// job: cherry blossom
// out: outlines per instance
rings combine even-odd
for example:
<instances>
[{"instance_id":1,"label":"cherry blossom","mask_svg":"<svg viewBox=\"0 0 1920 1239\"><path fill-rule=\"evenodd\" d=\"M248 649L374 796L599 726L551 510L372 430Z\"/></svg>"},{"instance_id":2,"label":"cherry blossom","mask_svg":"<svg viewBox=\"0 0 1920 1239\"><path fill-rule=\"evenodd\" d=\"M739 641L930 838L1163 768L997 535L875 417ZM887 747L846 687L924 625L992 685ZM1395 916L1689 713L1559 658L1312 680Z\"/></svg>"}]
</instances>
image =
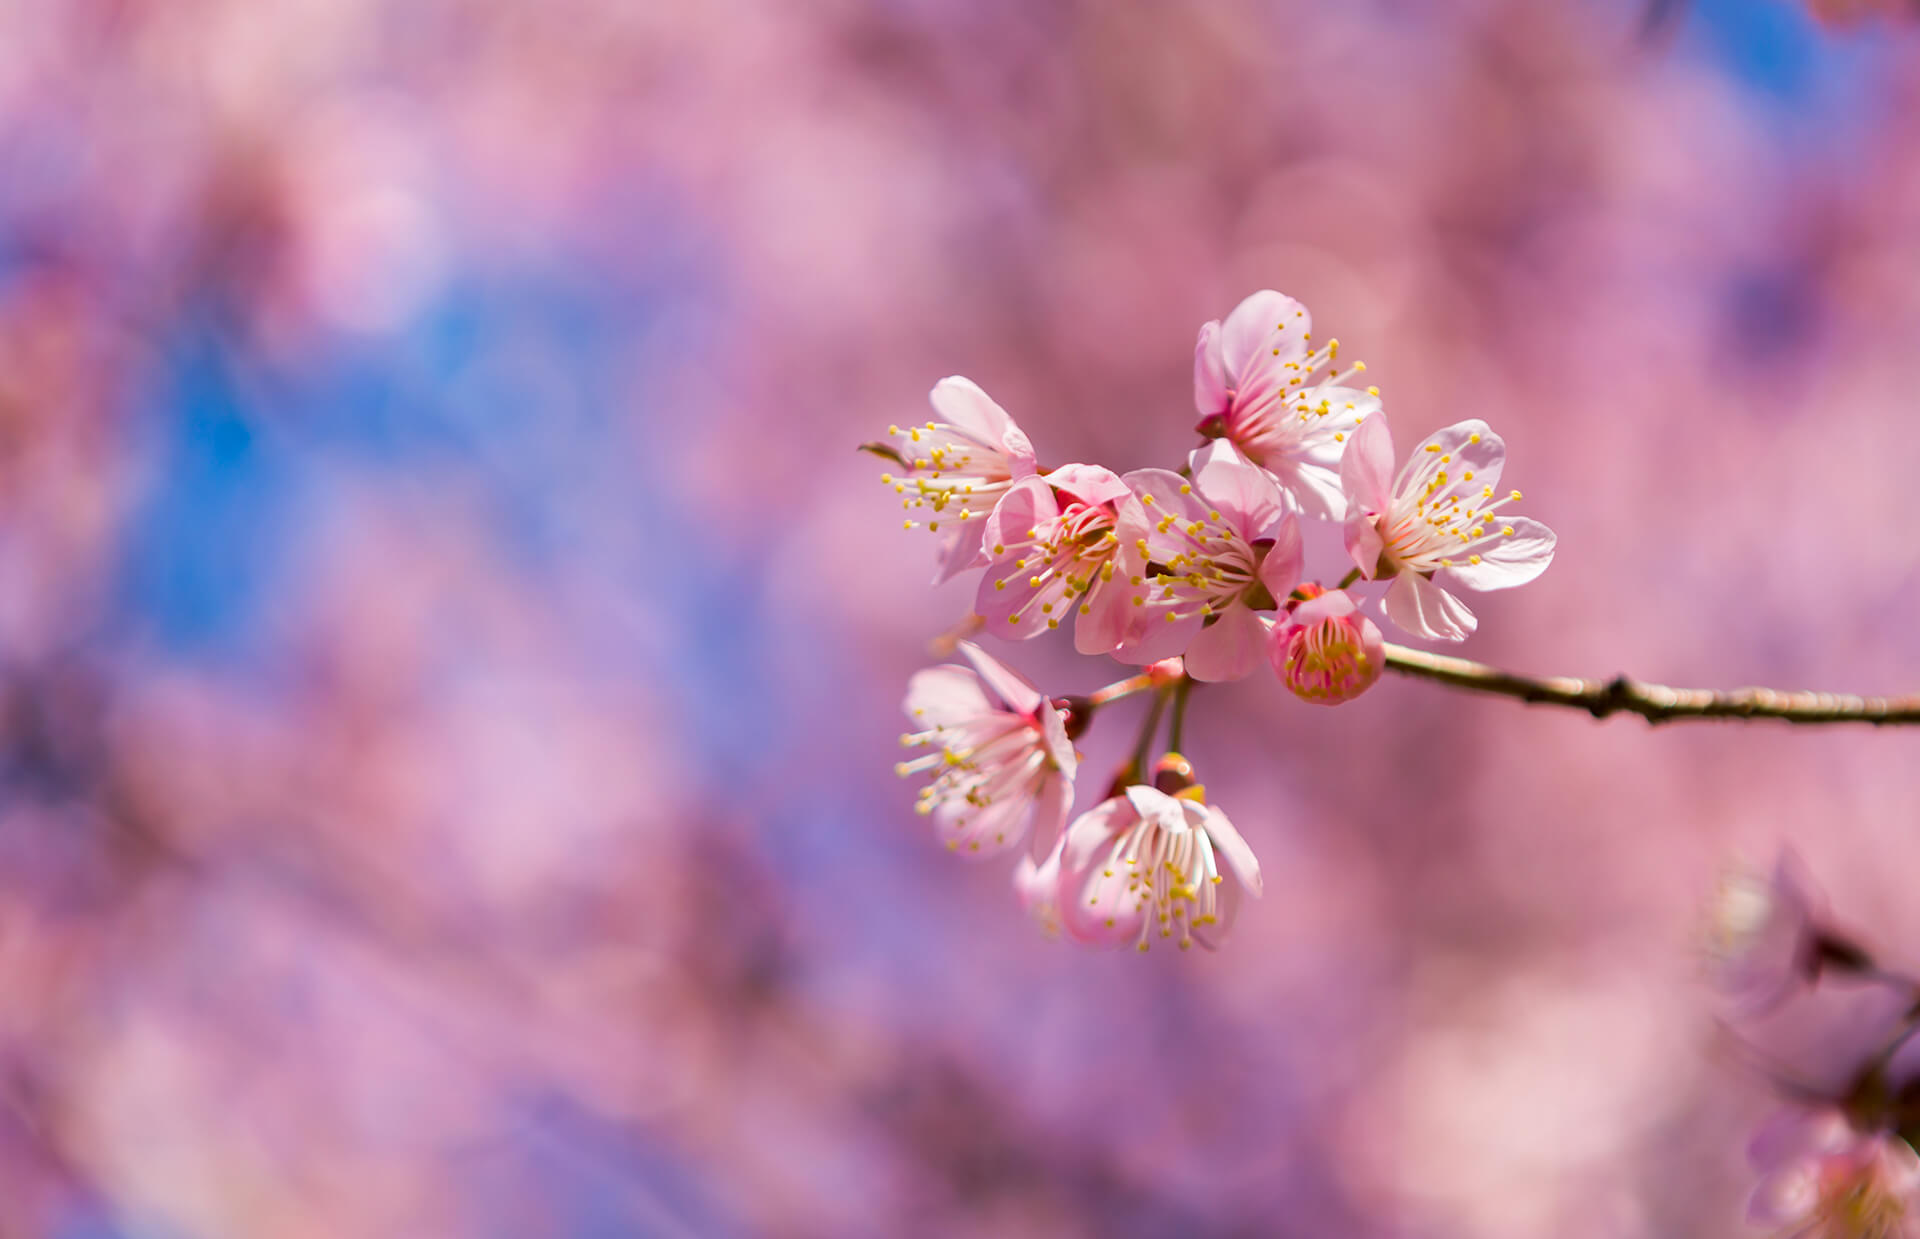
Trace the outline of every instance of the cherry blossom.
<instances>
[{"instance_id":1,"label":"cherry blossom","mask_svg":"<svg viewBox=\"0 0 1920 1239\"><path fill-rule=\"evenodd\" d=\"M1012 484L985 524L987 568L974 606L993 635L1023 639L1060 626L1062 619L1077 612L1075 648L1085 654L1108 654L1122 641L1126 622L1127 581L1145 570L1136 549L1147 530L1147 517L1125 482L1106 468L1072 463L1043 476L1026 477Z\"/></svg>"},{"instance_id":2,"label":"cherry blossom","mask_svg":"<svg viewBox=\"0 0 1920 1239\"><path fill-rule=\"evenodd\" d=\"M1384 640L1377 626L1360 612L1358 604L1343 590L1326 591L1313 583L1298 588L1307 598L1291 608L1272 631L1269 652L1275 672L1291 692L1305 700L1333 706L1353 699L1377 682L1385 668Z\"/></svg>"},{"instance_id":3,"label":"cherry blossom","mask_svg":"<svg viewBox=\"0 0 1920 1239\"><path fill-rule=\"evenodd\" d=\"M1552 562L1556 537L1542 522L1497 513L1522 497L1518 490L1497 494L1505 453L1503 441L1483 422L1471 418L1437 432L1418 445L1395 477L1393 444L1384 413L1364 420L1342 461L1342 479L1349 501L1345 533L1347 549L1363 577L1393 580L1383 601L1387 616L1414 636L1460 641L1473 632L1478 621L1468 608L1434 576L1444 570L1452 583L1483 591L1514 587L1533 580Z\"/></svg>"},{"instance_id":4,"label":"cherry blossom","mask_svg":"<svg viewBox=\"0 0 1920 1239\"><path fill-rule=\"evenodd\" d=\"M1381 408L1377 389L1355 389L1344 384L1366 368L1360 362L1341 373L1321 374L1339 355L1337 339L1318 349L1311 348L1312 320L1305 307L1291 297L1264 289L1245 298L1224 320L1203 325L1195 350L1194 389L1201 434L1230 439L1247 458L1272 473L1293 504L1306 515L1340 520L1346 507L1338 470L1345 438L1363 418Z\"/></svg>"},{"instance_id":5,"label":"cherry blossom","mask_svg":"<svg viewBox=\"0 0 1920 1239\"><path fill-rule=\"evenodd\" d=\"M1297 519L1287 510L1273 477L1252 464L1228 441L1218 440L1190 454L1191 481L1167 470L1144 469L1125 476L1152 524L1135 549L1147 562L1142 572L1129 576L1133 611L1116 656L1143 664L1173 654L1184 654L1186 674L1204 682L1241 679L1259 664L1267 639L1267 623L1256 610L1274 610L1300 580L1303 545Z\"/></svg>"},{"instance_id":6,"label":"cherry blossom","mask_svg":"<svg viewBox=\"0 0 1920 1239\"><path fill-rule=\"evenodd\" d=\"M1010 416L973 381L954 375L936 383L928 398L940 419L914 426L889 428L889 434L899 440L897 454L907 467L905 474L883 473L881 481L894 487L908 511L924 509L929 513L924 522L908 518L904 524L909 530L923 525L932 532L947 531L933 583L938 584L980 563L986 517L1015 481L1036 473L1034 451L1028 439Z\"/></svg>"},{"instance_id":7,"label":"cherry blossom","mask_svg":"<svg viewBox=\"0 0 1920 1239\"><path fill-rule=\"evenodd\" d=\"M1750 1200L1748 1220L1797 1239L1907 1239L1920 1234L1920 1219L1914 1207L1920 1198L1920 1158L1904 1140L1890 1132L1858 1131L1838 1107L1785 1110L1764 1125L1749 1148L1749 1160L1763 1175Z\"/></svg>"},{"instance_id":8,"label":"cherry blossom","mask_svg":"<svg viewBox=\"0 0 1920 1239\"><path fill-rule=\"evenodd\" d=\"M1059 913L1068 935L1088 944L1112 946L1130 942L1146 952L1157 929L1160 938L1176 938L1183 950L1195 941L1212 948L1232 923L1242 887L1258 898L1262 888L1258 861L1223 811L1207 804L1198 785L1173 796L1144 784L1134 784L1077 818L1068 829L1060 856Z\"/></svg>"},{"instance_id":9,"label":"cherry blossom","mask_svg":"<svg viewBox=\"0 0 1920 1239\"><path fill-rule=\"evenodd\" d=\"M1067 735L1065 714L1025 679L970 642L957 643L974 669L948 664L922 670L911 678L903 707L910 718L924 729L902 735L902 745L932 751L896 766L899 775L930 774L930 783L919 792L917 811L932 816L949 849L984 858L1013 847L1028 835L1031 823L1037 851L1050 847L1071 807L1077 759Z\"/></svg>"}]
</instances>

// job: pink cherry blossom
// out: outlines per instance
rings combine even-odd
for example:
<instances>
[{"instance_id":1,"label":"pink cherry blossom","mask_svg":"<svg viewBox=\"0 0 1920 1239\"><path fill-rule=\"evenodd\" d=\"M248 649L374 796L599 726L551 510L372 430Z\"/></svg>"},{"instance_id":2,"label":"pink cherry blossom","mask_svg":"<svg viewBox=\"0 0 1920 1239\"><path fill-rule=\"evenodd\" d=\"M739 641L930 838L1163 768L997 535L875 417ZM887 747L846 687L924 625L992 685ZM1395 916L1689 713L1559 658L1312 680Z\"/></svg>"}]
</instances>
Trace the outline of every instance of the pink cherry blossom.
<instances>
[{"instance_id":1,"label":"pink cherry blossom","mask_svg":"<svg viewBox=\"0 0 1920 1239\"><path fill-rule=\"evenodd\" d=\"M1920 1200L1920 1159L1906 1142L1893 1132L1861 1132L1837 1106L1810 1110L1796 1109L1779 1113L1760 1130L1749 1149L1749 1160L1763 1175L1750 1200L1748 1220L1796 1239L1909 1239L1920 1234L1920 1218L1915 1207Z\"/></svg>"},{"instance_id":2,"label":"pink cherry blossom","mask_svg":"<svg viewBox=\"0 0 1920 1239\"><path fill-rule=\"evenodd\" d=\"M1291 692L1305 700L1333 706L1353 699L1377 682L1386 666L1383 635L1345 591L1323 592L1318 585L1300 587L1309 597L1292 608L1273 630L1269 650L1274 671Z\"/></svg>"},{"instance_id":3,"label":"pink cherry blossom","mask_svg":"<svg viewBox=\"0 0 1920 1239\"><path fill-rule=\"evenodd\" d=\"M1302 304L1280 293L1264 289L1244 299L1224 320L1203 325L1196 347L1194 383L1200 433L1230 439L1248 459L1271 472L1297 509L1308 515L1340 520L1346 503L1337 471L1346 434L1380 406L1377 389L1358 390L1344 384L1366 367L1358 362L1345 372L1315 376L1335 361L1340 347L1335 339L1319 350L1311 348L1312 319Z\"/></svg>"},{"instance_id":4,"label":"pink cherry blossom","mask_svg":"<svg viewBox=\"0 0 1920 1239\"><path fill-rule=\"evenodd\" d=\"M1355 564L1367 579L1393 578L1384 600L1386 615L1409 634L1436 639L1460 640L1471 634L1478 623L1471 610L1433 576L1444 569L1453 583L1483 591L1511 588L1533 580L1552 562L1556 535L1541 522L1517 516L1494 517L1506 504L1520 500L1519 490L1496 496L1505 455L1503 442L1483 421L1467 419L1424 439L1390 483L1395 454L1384 413L1363 421L1342 461L1342 480L1348 495L1345 542Z\"/></svg>"},{"instance_id":5,"label":"pink cherry blossom","mask_svg":"<svg viewBox=\"0 0 1920 1239\"><path fill-rule=\"evenodd\" d=\"M1042 477L1032 476L1015 482L990 515L985 525L987 568L974 605L991 634L1022 639L1059 627L1063 619L1077 612L1074 644L1081 653L1098 655L1112 651L1124 637L1127 581L1145 570L1136 549L1147 528L1147 517L1125 482L1106 468L1072 463Z\"/></svg>"},{"instance_id":6,"label":"pink cherry blossom","mask_svg":"<svg viewBox=\"0 0 1920 1239\"><path fill-rule=\"evenodd\" d=\"M1156 929L1161 938L1175 938L1183 950L1196 941L1211 949L1232 923L1242 887L1258 898L1262 888L1257 858L1223 812L1202 802L1198 786L1176 796L1136 783L1082 815L1068 828L1060 855L1059 910L1063 927L1075 940L1108 947L1130 942L1146 952Z\"/></svg>"},{"instance_id":7,"label":"pink cherry blossom","mask_svg":"<svg viewBox=\"0 0 1920 1239\"><path fill-rule=\"evenodd\" d=\"M1071 807L1077 759L1066 733L1064 712L1041 694L1030 682L967 641L957 645L975 669L948 664L920 671L911 678L904 704L907 715L924 729L901 736L903 745L934 750L895 767L901 776L928 772L932 780L919 792L918 812L931 814L949 849L984 857L1013 847L1033 829L1037 851L1051 846Z\"/></svg>"},{"instance_id":8,"label":"pink cherry blossom","mask_svg":"<svg viewBox=\"0 0 1920 1239\"><path fill-rule=\"evenodd\" d=\"M1795 854L1784 850L1769 875L1744 866L1733 867L1723 874L1710 909L1708 963L1712 981L1739 1013L1754 1013L1773 1006L1807 978L1814 944L1814 900Z\"/></svg>"},{"instance_id":9,"label":"pink cherry blossom","mask_svg":"<svg viewBox=\"0 0 1920 1239\"><path fill-rule=\"evenodd\" d=\"M1303 561L1300 529L1271 476L1245 459L1230 441L1218 440L1190 454L1191 481L1167 470L1143 469L1125 476L1151 525L1135 549L1149 563L1128 579L1133 610L1116 656L1142 664L1173 654L1184 654L1186 674L1204 682L1241 679L1259 664L1267 641L1267 622L1257 611L1275 609L1298 582Z\"/></svg>"},{"instance_id":10,"label":"pink cherry blossom","mask_svg":"<svg viewBox=\"0 0 1920 1239\"><path fill-rule=\"evenodd\" d=\"M1036 473L1035 454L1027 437L1004 410L971 380L955 375L941 380L930 392L930 403L941 418L916 426L889 428L889 434L899 439L898 453L909 469L904 475L882 474L882 481L894 487L908 510L930 510L924 526L935 533L948 529L934 580L935 585L979 563L987 515L1016 480ZM905 523L910 530L923 523L909 518Z\"/></svg>"}]
</instances>

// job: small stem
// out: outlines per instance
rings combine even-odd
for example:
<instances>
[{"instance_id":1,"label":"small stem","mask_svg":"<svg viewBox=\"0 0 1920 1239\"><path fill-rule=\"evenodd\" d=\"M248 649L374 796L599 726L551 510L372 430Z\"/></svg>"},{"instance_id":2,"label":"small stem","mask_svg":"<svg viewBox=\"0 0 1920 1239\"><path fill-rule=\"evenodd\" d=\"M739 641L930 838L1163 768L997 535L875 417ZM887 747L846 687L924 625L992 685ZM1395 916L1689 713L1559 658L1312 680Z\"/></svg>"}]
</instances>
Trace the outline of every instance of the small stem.
<instances>
[{"instance_id":1,"label":"small stem","mask_svg":"<svg viewBox=\"0 0 1920 1239\"><path fill-rule=\"evenodd\" d=\"M1357 567L1349 571L1335 588L1339 590L1344 590L1355 584L1362 576L1361 570Z\"/></svg>"},{"instance_id":2,"label":"small stem","mask_svg":"<svg viewBox=\"0 0 1920 1239\"><path fill-rule=\"evenodd\" d=\"M1124 768L1116 781L1123 784L1141 781L1147 768L1147 759L1169 694L1165 689L1156 693L1144 718L1141 731L1133 754L1128 765Z\"/></svg>"},{"instance_id":3,"label":"small stem","mask_svg":"<svg viewBox=\"0 0 1920 1239\"><path fill-rule=\"evenodd\" d=\"M1777 719L1798 724L1862 722L1876 725L1920 724L1920 693L1893 697L1869 697L1805 691L1790 692L1758 687L1723 691L1677 688L1638 682L1622 674L1608 681L1522 675L1472 661L1389 644L1385 645L1387 667L1399 675L1431 680L1456 688L1513 698L1527 703L1555 705L1584 710L1597 719L1621 712L1638 714L1652 724L1689 719Z\"/></svg>"},{"instance_id":4,"label":"small stem","mask_svg":"<svg viewBox=\"0 0 1920 1239\"><path fill-rule=\"evenodd\" d=\"M1169 729L1168 746L1170 751L1177 753L1184 753L1183 740L1185 716L1189 697L1195 682L1191 677L1183 676L1178 682L1173 691L1173 710Z\"/></svg>"},{"instance_id":5,"label":"small stem","mask_svg":"<svg viewBox=\"0 0 1920 1239\"><path fill-rule=\"evenodd\" d=\"M1144 673L1121 680L1097 690L1090 695L1091 702L1097 707L1119 700L1152 687L1152 678Z\"/></svg>"}]
</instances>

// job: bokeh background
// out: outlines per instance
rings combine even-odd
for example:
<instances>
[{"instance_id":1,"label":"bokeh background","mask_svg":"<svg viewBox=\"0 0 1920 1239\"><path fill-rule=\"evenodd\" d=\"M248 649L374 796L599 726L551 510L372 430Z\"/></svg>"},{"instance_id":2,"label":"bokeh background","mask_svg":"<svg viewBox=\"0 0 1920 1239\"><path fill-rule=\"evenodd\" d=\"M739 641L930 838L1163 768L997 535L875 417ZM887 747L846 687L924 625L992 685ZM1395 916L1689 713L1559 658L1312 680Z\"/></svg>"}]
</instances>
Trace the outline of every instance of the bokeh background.
<instances>
[{"instance_id":1,"label":"bokeh background","mask_svg":"<svg viewBox=\"0 0 1920 1239\"><path fill-rule=\"evenodd\" d=\"M1876 692L1919 688L1920 34L1896 14L1838 26L1783 0L1160 5L1010 1L5 0L0 13L0 1235L68 1239L356 1239L361 1236L1664 1236L1742 1234L1745 1135L1772 1102L1724 1043L1699 978L1701 906L1724 859L1794 845L1844 921L1896 962L1920 961L1916 734L1593 721L1396 680L1333 712L1302 705L1262 678L1196 696L1188 752L1261 855L1269 886L1220 955L1101 956L1045 939L1012 902L1006 865L966 865L936 845L892 772L901 688L969 594L924 586L933 553L852 445L924 413L933 381L966 373L1015 413L1049 460L1168 465L1190 446L1193 335L1257 287L1292 292L1370 368L1404 443L1465 415L1491 420L1560 557L1536 585L1483 599L1470 655L1534 671ZM1086 691L1111 675L1058 639L998 650L1053 692ZM1130 737L1128 707L1084 738L1090 795Z\"/></svg>"}]
</instances>

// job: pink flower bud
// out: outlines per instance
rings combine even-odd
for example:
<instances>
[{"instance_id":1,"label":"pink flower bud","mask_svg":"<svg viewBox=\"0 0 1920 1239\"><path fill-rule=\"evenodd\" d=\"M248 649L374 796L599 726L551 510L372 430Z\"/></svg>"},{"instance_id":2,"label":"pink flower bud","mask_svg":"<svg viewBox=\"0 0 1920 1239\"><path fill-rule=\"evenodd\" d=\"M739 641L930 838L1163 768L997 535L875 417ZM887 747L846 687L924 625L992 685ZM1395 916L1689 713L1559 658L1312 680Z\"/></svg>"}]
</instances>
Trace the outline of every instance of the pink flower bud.
<instances>
[{"instance_id":1,"label":"pink flower bud","mask_svg":"<svg viewBox=\"0 0 1920 1239\"><path fill-rule=\"evenodd\" d=\"M1294 695L1318 704L1335 705L1354 699L1378 680L1386 665L1382 634L1344 591L1322 592L1320 586L1311 584L1299 588L1308 598L1294 606L1284 621L1274 626L1268 651L1276 673Z\"/></svg>"}]
</instances>

